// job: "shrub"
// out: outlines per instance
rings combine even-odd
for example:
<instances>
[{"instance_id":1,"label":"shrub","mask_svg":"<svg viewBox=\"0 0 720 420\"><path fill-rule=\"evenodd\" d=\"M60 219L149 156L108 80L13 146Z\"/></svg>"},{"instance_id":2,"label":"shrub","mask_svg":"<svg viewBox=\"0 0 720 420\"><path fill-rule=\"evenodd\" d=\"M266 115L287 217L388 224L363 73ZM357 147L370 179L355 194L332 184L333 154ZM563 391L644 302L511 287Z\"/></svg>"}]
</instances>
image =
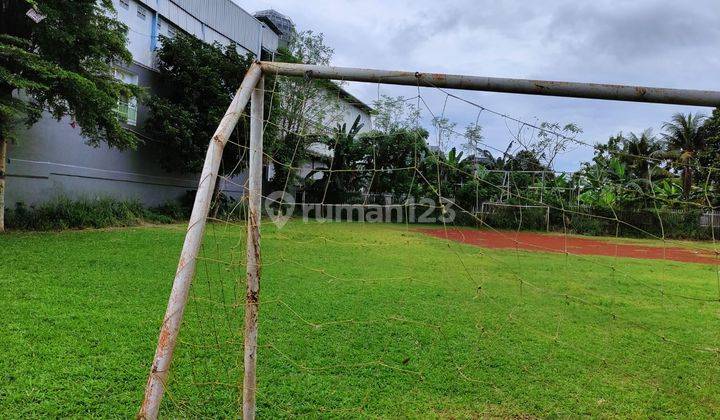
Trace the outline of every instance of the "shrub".
<instances>
[{"instance_id":1,"label":"shrub","mask_svg":"<svg viewBox=\"0 0 720 420\"><path fill-rule=\"evenodd\" d=\"M502 230L518 230L542 231L547 229L547 209L538 207L514 207L494 206L488 208L488 213L482 215L483 225Z\"/></svg>"},{"instance_id":2,"label":"shrub","mask_svg":"<svg viewBox=\"0 0 720 420\"><path fill-rule=\"evenodd\" d=\"M55 230L89 228L99 228L115 226L132 226L140 224L146 221L156 223L169 223L184 218L181 213L171 204L152 209L145 209L138 200L120 201L112 198L86 199L73 200L61 197L37 206L27 206L22 203L17 203L14 209L8 209L6 216L6 224L9 229L22 230Z\"/></svg>"},{"instance_id":3,"label":"shrub","mask_svg":"<svg viewBox=\"0 0 720 420\"><path fill-rule=\"evenodd\" d=\"M155 219L162 219L164 218L172 221L188 219L192 208L183 205L177 201L169 201L162 205L151 208L146 211L146 218L150 220Z\"/></svg>"}]
</instances>

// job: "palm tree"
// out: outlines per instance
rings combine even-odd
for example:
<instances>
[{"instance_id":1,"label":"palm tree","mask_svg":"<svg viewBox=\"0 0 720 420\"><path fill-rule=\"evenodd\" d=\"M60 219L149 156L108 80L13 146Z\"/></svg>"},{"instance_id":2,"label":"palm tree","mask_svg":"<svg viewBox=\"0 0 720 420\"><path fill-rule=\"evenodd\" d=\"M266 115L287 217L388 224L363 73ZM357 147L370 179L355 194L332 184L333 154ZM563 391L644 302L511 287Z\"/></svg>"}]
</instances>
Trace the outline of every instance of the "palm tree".
<instances>
[{"instance_id":1,"label":"palm tree","mask_svg":"<svg viewBox=\"0 0 720 420\"><path fill-rule=\"evenodd\" d=\"M672 116L671 121L664 123L662 127L665 132L661 135L666 143L667 150L664 152L657 152L654 156L669 160L681 166L681 174L684 198L688 199L693 183L693 169L692 165L698 152L704 148L704 139L700 134L700 130L705 116L699 113L694 114L689 112L687 115L681 113L677 113Z\"/></svg>"},{"instance_id":2,"label":"palm tree","mask_svg":"<svg viewBox=\"0 0 720 420\"><path fill-rule=\"evenodd\" d=\"M640 180L647 182L651 181L651 178L666 177L670 175L663 169L653 167L652 163L653 157L662 151L663 144L658 141L650 127L639 134L631 133L626 137L622 137L623 147L623 153L620 157L623 162L627 165L629 170Z\"/></svg>"}]
</instances>

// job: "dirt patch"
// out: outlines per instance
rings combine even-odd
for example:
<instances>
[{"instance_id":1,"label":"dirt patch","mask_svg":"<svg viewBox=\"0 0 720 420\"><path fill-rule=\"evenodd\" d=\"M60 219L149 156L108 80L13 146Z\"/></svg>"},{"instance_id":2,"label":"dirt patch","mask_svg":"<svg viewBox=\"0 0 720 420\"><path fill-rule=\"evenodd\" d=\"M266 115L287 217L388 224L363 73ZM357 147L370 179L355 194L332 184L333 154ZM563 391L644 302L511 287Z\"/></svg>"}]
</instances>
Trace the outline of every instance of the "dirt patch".
<instances>
[{"instance_id":1,"label":"dirt patch","mask_svg":"<svg viewBox=\"0 0 720 420\"><path fill-rule=\"evenodd\" d=\"M670 247L645 246L634 244L621 244L587 238L582 238L571 236L525 232L499 231L490 231L467 229L417 229L422 233L444 239L448 239L487 248L510 249L519 249L542 252L565 253L580 255L596 255L643 259L670 260L675 261L718 265L720 261L712 251Z\"/></svg>"}]
</instances>

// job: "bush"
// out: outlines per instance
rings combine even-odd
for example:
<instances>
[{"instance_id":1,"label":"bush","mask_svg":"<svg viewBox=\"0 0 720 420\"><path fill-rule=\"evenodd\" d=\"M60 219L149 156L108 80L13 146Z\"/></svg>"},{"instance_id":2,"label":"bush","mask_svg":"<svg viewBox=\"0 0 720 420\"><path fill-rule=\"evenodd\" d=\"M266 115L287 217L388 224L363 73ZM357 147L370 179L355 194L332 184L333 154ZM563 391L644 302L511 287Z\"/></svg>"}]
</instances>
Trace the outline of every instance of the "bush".
<instances>
[{"instance_id":1,"label":"bush","mask_svg":"<svg viewBox=\"0 0 720 420\"><path fill-rule=\"evenodd\" d=\"M606 209L596 209L582 208L567 216L570 222L568 228L575 233L596 236L613 236L647 238L651 237L673 239L709 239L713 236L710 228L701 226L700 221L703 212L699 210L689 210L677 211L665 209L645 209L618 211L614 213ZM621 223L615 221L616 215ZM553 228L558 228L553 223Z\"/></svg>"},{"instance_id":2,"label":"bush","mask_svg":"<svg viewBox=\"0 0 720 420\"><path fill-rule=\"evenodd\" d=\"M171 223L184 218L182 214L172 203L153 209L145 209L138 200L122 201L110 198L72 200L65 197L61 197L40 205L29 207L22 203L17 203L14 209L9 209L6 213L6 224L8 229L23 230L55 230L89 228L100 228L116 226L135 226L144 222L163 223Z\"/></svg>"},{"instance_id":3,"label":"bush","mask_svg":"<svg viewBox=\"0 0 720 420\"><path fill-rule=\"evenodd\" d=\"M191 207L185 206L177 201L170 201L162 205L151 208L146 211L146 217L148 220L159 219L163 219L173 221L189 219ZM160 222L163 223L170 223L168 222Z\"/></svg>"},{"instance_id":4,"label":"bush","mask_svg":"<svg viewBox=\"0 0 720 420\"><path fill-rule=\"evenodd\" d=\"M490 206L486 209L487 213L482 215L483 225L502 230L519 230L542 231L547 230L547 209L539 207L527 207L495 206Z\"/></svg>"},{"instance_id":5,"label":"bush","mask_svg":"<svg viewBox=\"0 0 720 420\"><path fill-rule=\"evenodd\" d=\"M557 208L550 208L550 230L558 232L568 231L572 233L591 236L613 236L643 238L655 238L705 240L713 238L711 227L701 226L700 221L704 211L695 209L676 210L668 209L653 209L619 210L615 212L607 208L573 207L563 211ZM541 208L524 208L520 218L520 209L516 207L493 207L491 211L481 216L485 224L495 229L508 230L522 230L527 231L548 229L545 210ZM456 219L455 225L476 226L474 222L467 217ZM715 227L715 237L720 237L720 227ZM615 221L616 216L621 222Z\"/></svg>"}]
</instances>

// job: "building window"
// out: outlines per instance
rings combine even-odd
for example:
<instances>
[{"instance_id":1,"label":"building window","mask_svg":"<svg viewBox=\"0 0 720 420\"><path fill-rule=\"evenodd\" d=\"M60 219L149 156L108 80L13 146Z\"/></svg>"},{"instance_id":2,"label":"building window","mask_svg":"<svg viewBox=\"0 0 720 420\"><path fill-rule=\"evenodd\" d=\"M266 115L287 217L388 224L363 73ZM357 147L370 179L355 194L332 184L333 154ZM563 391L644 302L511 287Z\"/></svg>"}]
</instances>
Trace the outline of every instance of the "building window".
<instances>
[{"instance_id":1,"label":"building window","mask_svg":"<svg viewBox=\"0 0 720 420\"><path fill-rule=\"evenodd\" d=\"M137 11L137 15L140 19L145 20L146 20L147 15L147 11L143 8L144 7L138 6Z\"/></svg>"},{"instance_id":2,"label":"building window","mask_svg":"<svg viewBox=\"0 0 720 420\"><path fill-rule=\"evenodd\" d=\"M127 10L128 8L129 10L129 0L120 0L119 2L122 7Z\"/></svg>"},{"instance_id":3,"label":"building window","mask_svg":"<svg viewBox=\"0 0 720 420\"><path fill-rule=\"evenodd\" d=\"M171 26L169 26L168 29L168 37L170 38L174 38L177 34L177 30Z\"/></svg>"},{"instance_id":4,"label":"building window","mask_svg":"<svg viewBox=\"0 0 720 420\"><path fill-rule=\"evenodd\" d=\"M137 126L137 98L133 97L119 99L116 109L115 107L115 113L120 121L132 126ZM138 77L136 74L120 69L115 69L115 77L125 83L138 85Z\"/></svg>"}]
</instances>

